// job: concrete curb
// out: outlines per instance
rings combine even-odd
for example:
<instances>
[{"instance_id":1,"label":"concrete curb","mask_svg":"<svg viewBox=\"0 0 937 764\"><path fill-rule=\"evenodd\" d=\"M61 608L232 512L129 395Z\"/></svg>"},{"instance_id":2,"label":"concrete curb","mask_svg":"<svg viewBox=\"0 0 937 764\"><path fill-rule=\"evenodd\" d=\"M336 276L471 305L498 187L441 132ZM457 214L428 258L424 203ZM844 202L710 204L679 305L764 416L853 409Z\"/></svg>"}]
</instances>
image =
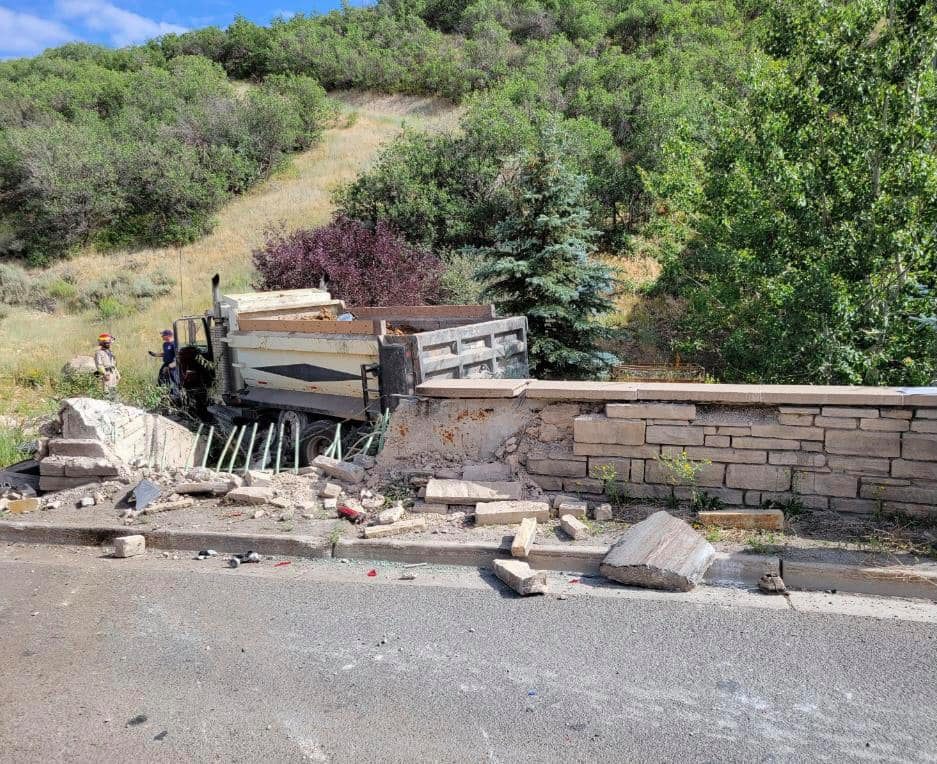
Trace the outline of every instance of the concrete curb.
<instances>
[{"instance_id":1,"label":"concrete curb","mask_svg":"<svg viewBox=\"0 0 937 764\"><path fill-rule=\"evenodd\" d=\"M212 548L222 553L255 550L262 553L309 558L331 558L331 543L326 539L288 535L254 534L166 529L147 529L138 525L124 529L105 526L74 526L54 525L20 522L0 521L0 540L10 542L65 545L98 546L111 543L115 537L134 534L145 535L147 547L191 551Z\"/></svg>"},{"instance_id":2,"label":"concrete curb","mask_svg":"<svg viewBox=\"0 0 937 764\"><path fill-rule=\"evenodd\" d=\"M137 526L125 529L106 526L65 526L13 521L0 521L0 541L25 543L100 546L121 535L143 534L151 548L195 551L211 547L222 553L255 550L261 553L317 559L329 557L407 563L426 562L431 564L490 567L495 559L510 558L510 540L464 544L448 541L339 539L333 546L329 539L280 534L260 534L162 529L150 530ZM718 553L704 579L704 583L712 586L753 588L765 572L781 573L789 589L811 591L835 590L846 593L937 600L937 566L915 569L908 567L879 568L856 565L782 560L777 557L740 553ZM571 546L543 544L533 546L528 561L533 568L597 576L601 561L609 549L604 546Z\"/></svg>"}]
</instances>

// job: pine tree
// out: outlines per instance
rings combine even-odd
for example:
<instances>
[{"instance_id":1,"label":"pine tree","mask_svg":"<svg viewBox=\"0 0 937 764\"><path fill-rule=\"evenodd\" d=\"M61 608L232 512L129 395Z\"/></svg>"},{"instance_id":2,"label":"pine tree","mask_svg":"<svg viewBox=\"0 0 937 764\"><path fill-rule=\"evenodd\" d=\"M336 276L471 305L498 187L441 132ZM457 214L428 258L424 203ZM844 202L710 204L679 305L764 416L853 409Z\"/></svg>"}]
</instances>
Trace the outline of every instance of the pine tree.
<instances>
[{"instance_id":1,"label":"pine tree","mask_svg":"<svg viewBox=\"0 0 937 764\"><path fill-rule=\"evenodd\" d=\"M484 261L476 274L486 285L486 298L493 300L503 315L526 315L529 327L529 350L532 372L541 377L568 378L596 376L614 362L614 357L597 349L597 343L605 334L605 330L595 319L613 309L609 296L612 285L612 275L604 265L590 258L598 232L592 229L584 202L585 179L567 169L562 162L562 145L552 130L546 133L536 154L521 154L516 160L513 210L495 226L495 244L477 251Z\"/></svg>"}]
</instances>

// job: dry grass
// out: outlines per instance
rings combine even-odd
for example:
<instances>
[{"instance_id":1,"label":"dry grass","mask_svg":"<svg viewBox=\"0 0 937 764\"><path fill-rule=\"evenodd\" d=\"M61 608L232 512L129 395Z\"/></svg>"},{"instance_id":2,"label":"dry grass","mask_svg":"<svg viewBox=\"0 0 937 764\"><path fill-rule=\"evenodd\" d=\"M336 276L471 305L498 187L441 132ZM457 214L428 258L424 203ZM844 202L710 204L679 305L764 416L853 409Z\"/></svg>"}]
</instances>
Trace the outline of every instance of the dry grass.
<instances>
[{"instance_id":1,"label":"dry grass","mask_svg":"<svg viewBox=\"0 0 937 764\"><path fill-rule=\"evenodd\" d=\"M288 227L311 226L323 223L332 213L330 194L336 186L352 179L371 161L379 147L407 126L429 130L454 129L460 112L457 107L435 99L377 95L368 93L346 93L334 95L344 111L316 148L294 156L288 166L274 177L223 207L213 233L188 246L110 253L88 252L51 268L52 274L69 272L81 284L93 281L105 273L165 271L178 282L170 295L153 300L145 310L104 323L93 314L44 313L16 308L0 323L0 345L7 350L0 361L0 413L29 411L46 406L49 392L42 380L54 374L71 356L92 353L97 333L107 330L119 338L115 350L124 373L155 376L156 361L146 355L147 350L159 348L158 331L180 315L201 313L210 303L209 277L220 272L223 287L230 291L248 289L251 278L250 252L261 243L266 228L282 223Z\"/></svg>"}]
</instances>

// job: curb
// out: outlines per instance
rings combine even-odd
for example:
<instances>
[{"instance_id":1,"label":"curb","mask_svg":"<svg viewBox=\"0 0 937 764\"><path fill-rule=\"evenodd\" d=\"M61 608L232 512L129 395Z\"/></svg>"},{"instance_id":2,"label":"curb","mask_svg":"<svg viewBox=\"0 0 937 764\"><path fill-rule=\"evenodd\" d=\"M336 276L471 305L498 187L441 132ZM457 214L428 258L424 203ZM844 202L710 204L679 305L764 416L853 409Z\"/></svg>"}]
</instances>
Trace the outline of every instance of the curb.
<instances>
[{"instance_id":1,"label":"curb","mask_svg":"<svg viewBox=\"0 0 937 764\"><path fill-rule=\"evenodd\" d=\"M494 559L511 558L509 541L462 544L456 542L382 539L339 539L334 545L325 538L279 534L256 534L185 530L52 525L17 521L0 521L0 541L38 544L99 546L131 532L145 536L148 547L194 551L216 547L219 551L255 549L262 553L313 559L338 558L406 563L425 562L432 564L490 568ZM881 567L787 560L744 553L718 553L702 581L709 586L753 588L764 573L780 573L790 590L825 591L932 600L937 602L937 566L907 567ZM534 545L527 560L534 568L598 576L599 566L609 548L605 546Z\"/></svg>"}]
</instances>

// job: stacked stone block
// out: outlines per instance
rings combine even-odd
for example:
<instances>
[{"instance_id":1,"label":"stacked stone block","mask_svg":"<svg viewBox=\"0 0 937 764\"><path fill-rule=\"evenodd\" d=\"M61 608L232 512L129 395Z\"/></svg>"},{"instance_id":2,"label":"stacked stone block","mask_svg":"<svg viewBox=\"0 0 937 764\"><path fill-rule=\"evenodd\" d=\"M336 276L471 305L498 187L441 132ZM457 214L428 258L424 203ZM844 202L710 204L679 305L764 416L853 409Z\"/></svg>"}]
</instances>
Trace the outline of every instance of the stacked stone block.
<instances>
[{"instance_id":1,"label":"stacked stone block","mask_svg":"<svg viewBox=\"0 0 937 764\"><path fill-rule=\"evenodd\" d=\"M637 498L664 498L670 495L672 477L660 460L685 453L688 459L702 464L695 485L731 506L759 506L768 501L789 501L793 496L811 508L850 512L902 512L919 515L937 514L937 407L884 407L880 406L703 404L677 402L594 403L546 405L529 434L536 434L539 444L527 453L526 469L542 489L599 495L611 479L622 493ZM679 499L688 496L692 487L683 484L674 489Z\"/></svg>"}]
</instances>

